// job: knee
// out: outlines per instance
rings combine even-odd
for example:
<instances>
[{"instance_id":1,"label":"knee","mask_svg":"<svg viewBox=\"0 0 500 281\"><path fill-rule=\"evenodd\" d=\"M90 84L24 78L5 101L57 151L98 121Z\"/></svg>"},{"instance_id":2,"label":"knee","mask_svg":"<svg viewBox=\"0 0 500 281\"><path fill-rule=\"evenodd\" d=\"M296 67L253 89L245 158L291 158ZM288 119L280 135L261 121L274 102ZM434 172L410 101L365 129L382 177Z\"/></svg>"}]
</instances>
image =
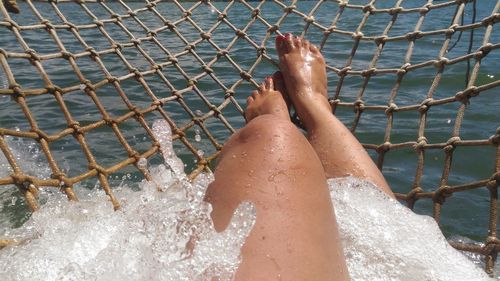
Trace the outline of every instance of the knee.
<instances>
[{"instance_id":1,"label":"knee","mask_svg":"<svg viewBox=\"0 0 500 281\"><path fill-rule=\"evenodd\" d=\"M274 143L299 138L304 138L300 132L290 120L287 120L270 114L266 114L257 117L253 119L243 128L238 132L236 136L239 141L244 143L248 142L253 141L257 138L272 138Z\"/></svg>"}]
</instances>

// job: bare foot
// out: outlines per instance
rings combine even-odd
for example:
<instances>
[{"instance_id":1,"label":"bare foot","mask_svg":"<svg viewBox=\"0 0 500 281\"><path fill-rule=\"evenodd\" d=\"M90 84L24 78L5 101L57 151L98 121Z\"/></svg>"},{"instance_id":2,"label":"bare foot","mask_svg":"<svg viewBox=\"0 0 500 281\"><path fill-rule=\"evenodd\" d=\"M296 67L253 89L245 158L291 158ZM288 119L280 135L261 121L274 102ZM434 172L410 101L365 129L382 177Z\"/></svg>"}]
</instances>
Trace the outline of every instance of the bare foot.
<instances>
[{"instance_id":1,"label":"bare foot","mask_svg":"<svg viewBox=\"0 0 500 281\"><path fill-rule=\"evenodd\" d=\"M290 33L276 38L276 46L280 61L279 65L283 75L288 95L296 110L301 120L308 130L316 123L323 119L325 115L331 115L331 109L328 100L326 67L324 59L318 48L307 40L292 36Z\"/></svg>"},{"instance_id":2,"label":"bare foot","mask_svg":"<svg viewBox=\"0 0 500 281\"><path fill-rule=\"evenodd\" d=\"M281 118L290 119L289 116L287 104L282 93L284 92L285 88L281 75L277 72L271 77L267 77L263 83L260 86L258 90L252 92L252 95L247 98L247 108L245 112L245 118L247 123L258 116L266 114L271 114Z\"/></svg>"},{"instance_id":3,"label":"bare foot","mask_svg":"<svg viewBox=\"0 0 500 281\"><path fill-rule=\"evenodd\" d=\"M332 113L328 101L326 67L324 59L319 50L307 40L288 35L276 37L276 46L280 60L280 66L288 95L300 119L307 129L307 137L321 161L327 177L332 178L350 175L373 182L383 191L394 199L394 195L382 174L359 142L350 132Z\"/></svg>"}]
</instances>

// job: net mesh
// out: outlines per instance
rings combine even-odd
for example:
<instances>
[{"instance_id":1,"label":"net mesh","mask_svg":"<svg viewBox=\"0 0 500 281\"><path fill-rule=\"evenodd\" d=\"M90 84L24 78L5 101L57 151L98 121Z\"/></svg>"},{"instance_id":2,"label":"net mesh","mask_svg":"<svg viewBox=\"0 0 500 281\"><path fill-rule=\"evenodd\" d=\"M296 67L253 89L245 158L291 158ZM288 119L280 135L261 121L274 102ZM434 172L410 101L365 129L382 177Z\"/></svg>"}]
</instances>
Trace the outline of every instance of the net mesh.
<instances>
[{"instance_id":1,"label":"net mesh","mask_svg":"<svg viewBox=\"0 0 500 281\"><path fill-rule=\"evenodd\" d=\"M500 1L491 4L490 13L476 20L476 1L418 1L416 5L400 1L316 1L304 8L299 1L243 1L214 2L146 1L135 3L120 1L25 1L3 0L0 4L1 17L0 22L0 63L5 79L0 98L9 97L9 105L17 108L17 112L0 124L0 148L10 167L10 174L0 177L0 186L17 185L31 210L38 209L37 194L39 187L58 187L72 200L79 200L73 191L75 184L97 177L116 210L120 206L108 182L113 175L134 167L147 179L152 178L140 160L153 158L159 153L159 144L151 130L151 120L162 117L171 125L176 146L197 163L190 167L190 178L209 168L227 138L243 123L243 103L248 93L270 72L262 73L261 68L277 68L273 45L274 37L287 31L304 36L335 55L335 61L326 56L330 93L329 100L335 113L360 139L382 169L391 154L401 154L414 163L414 177L399 175L408 179L395 195L412 209L418 201L430 202L435 220L440 221L443 203L455 193L473 190L483 190L489 193L489 218L482 245L452 242L454 248L484 255L487 271L491 273L500 244L497 235L497 190L500 179L500 128L486 128L485 137L464 134L465 126L480 126L464 118L466 110L472 104L491 109L498 95L500 79L480 79L480 67L489 61L498 62L500 42L490 42L499 19ZM22 168L8 140L12 137L31 140L40 150L50 169L50 177L41 177ZM485 149L487 155L474 160L490 167L485 178L461 178L449 181L457 160L452 162L455 152L463 148ZM74 142L89 166L71 173L60 162L61 144ZM447 120L453 124L449 133L436 128L431 109L438 113L440 108L453 109L454 114ZM397 126L408 118L415 120L410 140L399 138ZM441 178L426 181L426 165L436 169L436 162L428 163L439 156L442 164ZM106 142L115 142L122 153L95 151L104 137ZM370 126L380 125L380 139L363 140ZM38 118L40 112L50 106L58 109L49 122ZM445 18L443 26L426 26L426 17ZM446 74L458 68L466 71L461 78L448 79ZM374 98L371 90L374 84L384 85L383 94ZM456 91L440 91L441 84L458 86ZM90 104L93 109L83 114L76 109ZM398 25L403 19L414 18L411 24ZM467 14L473 14L470 24L464 20ZM464 43L466 51L458 52L460 42ZM409 77L416 78L414 84L405 84ZM200 23L199 18L208 14L208 19ZM70 73L72 78L59 78ZM21 119L24 125L16 126Z\"/></svg>"}]
</instances>

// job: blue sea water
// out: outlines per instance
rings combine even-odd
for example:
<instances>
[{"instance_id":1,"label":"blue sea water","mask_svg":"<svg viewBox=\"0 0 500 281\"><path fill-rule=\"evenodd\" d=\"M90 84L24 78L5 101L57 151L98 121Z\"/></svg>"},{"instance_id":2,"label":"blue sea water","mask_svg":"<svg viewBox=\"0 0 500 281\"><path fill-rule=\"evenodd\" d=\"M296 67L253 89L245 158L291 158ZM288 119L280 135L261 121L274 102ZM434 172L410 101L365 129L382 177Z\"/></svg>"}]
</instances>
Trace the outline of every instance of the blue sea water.
<instances>
[{"instance_id":1,"label":"blue sea water","mask_svg":"<svg viewBox=\"0 0 500 281\"><path fill-rule=\"evenodd\" d=\"M212 2L213 7L192 2L181 2L183 9L193 8L190 19L197 24L182 20L182 9L173 3L160 2L155 8L167 21L178 22L176 30L182 37L167 29L157 32L157 40L172 54L183 52L187 43L200 39L199 27L205 32L215 25L220 11L226 10L228 23L222 23L212 31L212 40L223 50L236 38L234 29L245 29L251 19L251 8L240 2ZM474 190L456 193L445 201L440 224L446 236L458 235L481 241L487 236L489 213L489 193L485 186ZM460 132L461 140L485 140L494 135L500 124L498 87L472 98L467 106ZM250 42L267 47L267 53L275 62L274 35L266 39L266 26L257 19L246 31L248 41L240 37L229 51L230 57L243 71L251 72L257 83L278 69L273 63L265 59L255 66L257 52ZM455 149L448 185L464 184L490 178L494 172L496 147L491 146L459 147ZM121 58L110 50L110 43L103 33L95 28L81 28L78 33L84 41L95 49L111 75L121 77L130 73L122 58L140 71L150 70L152 64L134 47L123 47ZM387 152L383 172L396 192L406 193L412 188L417 162L417 153L411 147ZM234 87L235 102L230 102L221 111L230 128L215 118L208 118L205 125L221 145L233 130L245 125L240 110L244 106L246 97L254 87L251 82L243 81ZM25 100L40 129L51 135L68 128L63 114L53 95L29 95ZM86 140L97 162L104 167L110 167L128 157L112 130L104 126L86 133ZM431 65L410 72L405 76L394 101L399 107L422 103L438 71ZM452 135L460 103L455 102L431 107L428 112L425 134L430 144L446 142ZM87 171L88 163L78 142L70 135L50 144L50 148L59 166L71 177ZM140 38L146 35L142 23L153 31L165 25L152 11L141 11L137 13L141 23L130 18L121 19L129 33L114 23L104 23L104 30L118 43L131 43L130 36ZM18 160L24 163L23 170L32 175L44 178L51 177L38 143L9 137L9 147L17 153ZM1 90L9 87L5 70L0 68L0 128L29 131L31 127L18 104ZM0 185L0 227L18 226L29 217L20 193L10 187ZM362 115L354 134L364 143L383 144L388 119L384 112L366 110ZM102 120L100 112L89 96L78 89L64 96L64 100L74 119L83 126ZM350 57L354 42L352 36L333 33L328 39L322 50L328 65L341 69ZM76 25L92 24L93 20L88 11L101 20L110 19L111 15L100 3L85 3L88 12L76 3L62 3L57 6L66 19ZM376 75L370 81L362 98L366 106L387 105L397 78L395 74ZM413 111L395 112L390 141L394 144L417 140L419 112ZM11 56L6 60L18 83L24 89L40 89L46 87L42 77L28 59ZM62 88L81 85L68 61L59 57L40 61L52 83ZM467 65L465 61L446 67L434 99L449 97L464 89ZM438 189L443 171L445 152L441 149L427 150L421 187L426 191ZM199 59L207 63L217 56L217 51L204 40L195 47L196 56L190 53L178 57L180 68L191 78L203 73ZM42 56L58 53L60 49L46 30L37 28L21 30L25 44ZM412 65L437 58L446 36L439 34L417 39L411 60ZM401 68L408 49L408 41L387 42L377 63L376 68ZM132 118L120 124L120 129L131 146L140 152L146 151L151 145L150 135ZM479 86L500 80L500 51L494 48L482 61L475 85ZM113 119L129 111L115 89L109 84L97 89L97 97ZM426 15L421 30L426 31L449 28L456 5L433 10ZM135 78L129 77L120 83L131 103L141 109L147 108L152 102L146 90ZM229 89L241 78L239 72L227 58L221 58L212 67L216 78ZM211 103L219 107L224 101L224 91L211 77L205 76L198 80L197 86ZM351 64L352 70L366 70L376 49L374 41L361 41ZM363 83L361 76L347 76L337 98L343 103L355 102ZM80 56L76 61L83 76L94 84L105 78L102 69L88 56ZM383 13L370 16L360 31L366 36L380 36L391 19L390 15ZM399 14L387 36L398 36L413 31L420 13ZM186 131L187 138L200 154L211 155L216 149L195 125ZM0 48L11 53L25 53L20 42L6 24L0 24ZM317 23L328 28L339 11L337 2L326 1L313 15ZM337 25L338 29L352 32L357 29L363 16L360 9L345 9ZM194 90L184 94L184 101L196 117L209 114L210 108ZM190 124L191 116L175 100L162 106L179 127ZM284 8L270 0L261 5L260 16L272 25L280 21ZM172 92L158 75L146 75L144 79L158 99L172 97ZM109 177L113 186L123 182L131 184L141 181L140 173L131 166ZM77 54L86 50L67 29L57 29L58 36L68 52ZM281 23L280 32L302 33L306 23L300 15L290 14ZM162 72L177 90L188 87L188 81L174 66L163 67ZM10 16L20 25L35 25L41 22L25 3L20 3L22 14ZM167 63L168 57L158 45L145 41L139 45L157 63ZM456 45L445 57L451 59L467 54L470 32L465 31ZM57 25L63 22L50 4L34 2L42 17ZM476 22L489 16L496 5L495 1L480 1L477 6ZM355 115L352 108L339 106L335 113L348 126L352 126ZM178 141L174 144L190 171L195 164L191 153ZM304 35L315 44L321 43L323 31L311 25ZM432 200L419 200L414 208L418 213L432 214ZM481 47L486 28L475 29L472 52ZM329 71L330 98L334 97L339 78L333 71ZM308 14L318 2L299 1L296 10ZM119 3L110 2L105 6L119 15L127 15L127 9ZM465 25L473 18L473 4L467 4L464 15ZM489 42L494 44L500 43L500 32L495 24ZM404 8L421 7L424 2L415 0L401 3ZM6 162L1 162L0 179L11 173ZM376 8L391 8L396 1L379 1ZM144 2L125 2L132 9L143 8ZM147 123L161 116L156 112L146 115ZM81 186L94 187L94 179L83 182ZM450 42L455 42L460 35L456 31ZM365 4L369 1L349 1L353 4ZM249 2L254 8L260 2ZM159 161L155 155L150 162Z\"/></svg>"}]
</instances>

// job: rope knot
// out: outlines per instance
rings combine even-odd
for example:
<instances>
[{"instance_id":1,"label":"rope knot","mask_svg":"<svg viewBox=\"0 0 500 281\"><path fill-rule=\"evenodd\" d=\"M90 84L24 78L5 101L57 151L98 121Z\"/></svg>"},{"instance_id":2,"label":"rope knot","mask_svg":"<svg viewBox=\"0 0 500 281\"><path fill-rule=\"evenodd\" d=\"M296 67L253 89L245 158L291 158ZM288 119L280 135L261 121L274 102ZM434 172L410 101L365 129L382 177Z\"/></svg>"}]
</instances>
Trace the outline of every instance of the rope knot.
<instances>
[{"instance_id":1,"label":"rope knot","mask_svg":"<svg viewBox=\"0 0 500 281\"><path fill-rule=\"evenodd\" d=\"M375 42L377 45L384 44L388 38L388 36L386 35L382 35L384 36L380 36L376 38L375 37Z\"/></svg>"},{"instance_id":2,"label":"rope knot","mask_svg":"<svg viewBox=\"0 0 500 281\"><path fill-rule=\"evenodd\" d=\"M164 24L170 31L172 31L177 27L170 21L165 21Z\"/></svg>"},{"instance_id":3,"label":"rope knot","mask_svg":"<svg viewBox=\"0 0 500 281\"><path fill-rule=\"evenodd\" d=\"M103 117L103 119L108 126L110 126L117 123L116 122L116 121L108 116L104 116L106 117Z\"/></svg>"},{"instance_id":4,"label":"rope knot","mask_svg":"<svg viewBox=\"0 0 500 281\"><path fill-rule=\"evenodd\" d=\"M448 64L449 61L450 60L445 57L440 57L438 60L434 61L434 66L437 68L441 68L445 65Z\"/></svg>"},{"instance_id":5,"label":"rope knot","mask_svg":"<svg viewBox=\"0 0 500 281\"><path fill-rule=\"evenodd\" d=\"M338 71L340 72L336 73L340 76L345 76L348 72L349 71L352 69L350 66L345 66L347 67L344 67Z\"/></svg>"},{"instance_id":6,"label":"rope knot","mask_svg":"<svg viewBox=\"0 0 500 281\"><path fill-rule=\"evenodd\" d=\"M211 33L207 32L202 32L204 33L200 33L201 38L205 40L207 40L211 38Z\"/></svg>"},{"instance_id":7,"label":"rope knot","mask_svg":"<svg viewBox=\"0 0 500 281\"><path fill-rule=\"evenodd\" d=\"M462 91L458 92L455 96L455 99L464 103L468 103L469 99L478 95L479 95L480 92L478 90L476 86L472 86Z\"/></svg>"},{"instance_id":8,"label":"rope knot","mask_svg":"<svg viewBox=\"0 0 500 281\"><path fill-rule=\"evenodd\" d=\"M249 73L245 71L241 71L240 73L240 77L245 80L248 81L253 77L249 74Z\"/></svg>"},{"instance_id":9,"label":"rope knot","mask_svg":"<svg viewBox=\"0 0 500 281\"><path fill-rule=\"evenodd\" d=\"M8 24L8 28L12 30L12 28L20 29L19 28L19 26L14 20L10 19L4 19L3 21L7 22Z\"/></svg>"},{"instance_id":10,"label":"rope knot","mask_svg":"<svg viewBox=\"0 0 500 281\"><path fill-rule=\"evenodd\" d=\"M444 203L446 198L450 197L452 194L449 189L449 186L444 185L444 186L439 187L434 193L432 197L433 201L439 204L443 204Z\"/></svg>"},{"instance_id":11,"label":"rope knot","mask_svg":"<svg viewBox=\"0 0 500 281\"><path fill-rule=\"evenodd\" d=\"M74 55L72 53L65 50L63 51L61 51L62 58L67 59L65 60L70 60L68 59L72 58L74 59Z\"/></svg>"},{"instance_id":12,"label":"rope knot","mask_svg":"<svg viewBox=\"0 0 500 281\"><path fill-rule=\"evenodd\" d=\"M422 15L422 16L428 13L430 9L431 6L432 8L432 4L428 3L426 4L421 8L419 10L420 15Z\"/></svg>"},{"instance_id":13,"label":"rope knot","mask_svg":"<svg viewBox=\"0 0 500 281\"><path fill-rule=\"evenodd\" d=\"M497 188L500 183L500 178L500 174L497 173L492 176L486 185L486 186L491 192L495 192L496 193ZM498 180L495 179L495 175L499 178Z\"/></svg>"},{"instance_id":14,"label":"rope knot","mask_svg":"<svg viewBox=\"0 0 500 281\"><path fill-rule=\"evenodd\" d=\"M424 149L424 148L428 143L428 141L426 137L422 136L417 139L417 143L414 145L414 149L418 151L420 151Z\"/></svg>"},{"instance_id":15,"label":"rope knot","mask_svg":"<svg viewBox=\"0 0 500 281\"><path fill-rule=\"evenodd\" d=\"M105 169L101 166L96 163L91 163L88 165L88 169L91 170L95 170L99 173L107 176L107 173Z\"/></svg>"},{"instance_id":16,"label":"rope knot","mask_svg":"<svg viewBox=\"0 0 500 281\"><path fill-rule=\"evenodd\" d=\"M131 68L130 71L130 73L133 73L136 78L141 78L142 76L141 71L140 73L139 69L135 68Z\"/></svg>"},{"instance_id":17,"label":"rope knot","mask_svg":"<svg viewBox=\"0 0 500 281\"><path fill-rule=\"evenodd\" d=\"M266 53L266 47L264 46L260 46L257 50L257 55L261 56L262 55Z\"/></svg>"},{"instance_id":18,"label":"rope knot","mask_svg":"<svg viewBox=\"0 0 500 281\"><path fill-rule=\"evenodd\" d=\"M211 105L209 106L210 110L214 112L214 116L217 117L221 114L221 112L218 107L214 105Z\"/></svg>"},{"instance_id":19,"label":"rope knot","mask_svg":"<svg viewBox=\"0 0 500 281\"><path fill-rule=\"evenodd\" d=\"M40 59L40 58L36 52L35 50L30 48L31 49L28 49L24 52L30 56L30 60L35 61L39 61Z\"/></svg>"},{"instance_id":20,"label":"rope knot","mask_svg":"<svg viewBox=\"0 0 500 281\"><path fill-rule=\"evenodd\" d=\"M387 108L386 108L384 112L385 112L386 115L389 115L393 113L393 112L398 110L398 106L394 103L390 102L392 103L389 103Z\"/></svg>"},{"instance_id":21,"label":"rope knot","mask_svg":"<svg viewBox=\"0 0 500 281\"><path fill-rule=\"evenodd\" d=\"M204 64L202 67L204 71L208 74L212 74L213 73L213 69L209 67L210 66Z\"/></svg>"},{"instance_id":22,"label":"rope knot","mask_svg":"<svg viewBox=\"0 0 500 281\"><path fill-rule=\"evenodd\" d=\"M401 7L397 7L395 8L390 8L388 13L390 14L388 15L392 15L392 16L397 14L403 10L403 8Z\"/></svg>"},{"instance_id":23,"label":"rope knot","mask_svg":"<svg viewBox=\"0 0 500 281\"><path fill-rule=\"evenodd\" d=\"M283 7L283 11L286 13L289 13L293 11L295 8L296 10L296 5L291 5L289 6L288 6L284 8Z\"/></svg>"},{"instance_id":24,"label":"rope knot","mask_svg":"<svg viewBox=\"0 0 500 281\"><path fill-rule=\"evenodd\" d=\"M423 189L419 186L418 186L414 188L409 192L407 193L406 198L407 196L407 201L411 201L415 202L417 199L418 194L423 192Z\"/></svg>"},{"instance_id":25,"label":"rope knot","mask_svg":"<svg viewBox=\"0 0 500 281\"><path fill-rule=\"evenodd\" d=\"M373 75L377 69L373 67L372 68L365 70L362 71L361 75L364 77L368 77Z\"/></svg>"},{"instance_id":26,"label":"rope knot","mask_svg":"<svg viewBox=\"0 0 500 281\"><path fill-rule=\"evenodd\" d=\"M233 96L234 96L235 93L234 90L228 89L225 91L225 99L229 98Z\"/></svg>"},{"instance_id":27,"label":"rope knot","mask_svg":"<svg viewBox=\"0 0 500 281\"><path fill-rule=\"evenodd\" d=\"M43 139L48 142L50 141L50 138L48 134L47 134L43 131L38 128L32 128L30 131L36 134L37 134L37 140L39 140Z\"/></svg>"},{"instance_id":28,"label":"rope knot","mask_svg":"<svg viewBox=\"0 0 500 281\"><path fill-rule=\"evenodd\" d=\"M448 153L454 150L456 146L456 142L461 141L460 137L456 136L455 137L451 137L451 138L447 140L446 144L447 145L443 148L446 153Z\"/></svg>"},{"instance_id":29,"label":"rope knot","mask_svg":"<svg viewBox=\"0 0 500 281\"><path fill-rule=\"evenodd\" d=\"M256 18L260 13L260 9L258 8L254 8L256 9L252 10L251 18L252 16L252 18Z\"/></svg>"},{"instance_id":30,"label":"rope knot","mask_svg":"<svg viewBox=\"0 0 500 281\"><path fill-rule=\"evenodd\" d=\"M358 31L356 32L355 32L350 36L355 40L359 40L365 35L362 32Z\"/></svg>"},{"instance_id":31,"label":"rope knot","mask_svg":"<svg viewBox=\"0 0 500 281\"><path fill-rule=\"evenodd\" d=\"M148 30L147 32L147 36L150 37L155 37L157 36L157 32L156 31Z\"/></svg>"},{"instance_id":32,"label":"rope knot","mask_svg":"<svg viewBox=\"0 0 500 281\"><path fill-rule=\"evenodd\" d=\"M238 37L242 38L245 37L246 33L239 29L237 29L236 31L235 29L235 33Z\"/></svg>"},{"instance_id":33,"label":"rope knot","mask_svg":"<svg viewBox=\"0 0 500 281\"><path fill-rule=\"evenodd\" d=\"M456 28L460 25L456 24L451 25L447 30L446 29L445 35L448 37L452 36L456 31Z\"/></svg>"},{"instance_id":34,"label":"rope knot","mask_svg":"<svg viewBox=\"0 0 500 281\"><path fill-rule=\"evenodd\" d=\"M217 52L217 58L223 57L223 56L225 57L228 53L229 52L225 49L223 49Z\"/></svg>"},{"instance_id":35,"label":"rope knot","mask_svg":"<svg viewBox=\"0 0 500 281\"><path fill-rule=\"evenodd\" d=\"M497 14L489 16L489 17L484 18L481 22L482 25L486 27L487 26L492 25L500 21L500 14L497 13Z\"/></svg>"},{"instance_id":36,"label":"rope knot","mask_svg":"<svg viewBox=\"0 0 500 281\"><path fill-rule=\"evenodd\" d=\"M118 78L114 76L110 76L106 77L106 78L108 82L109 83L113 83L118 82Z\"/></svg>"},{"instance_id":37,"label":"rope knot","mask_svg":"<svg viewBox=\"0 0 500 281\"><path fill-rule=\"evenodd\" d=\"M423 33L420 31L413 31L415 32L411 32L407 34L405 35L407 36L405 36L408 41L416 41L414 40L419 39L423 37Z\"/></svg>"},{"instance_id":38,"label":"rope knot","mask_svg":"<svg viewBox=\"0 0 500 281\"><path fill-rule=\"evenodd\" d=\"M99 56L95 49L92 47L88 47L85 49L88 53L89 52L90 57L95 60L95 58Z\"/></svg>"},{"instance_id":39,"label":"rope knot","mask_svg":"<svg viewBox=\"0 0 500 281\"><path fill-rule=\"evenodd\" d=\"M495 135L493 135L489 138L489 142L493 144L499 145L500 143L500 128L499 126L496 130L496 131Z\"/></svg>"},{"instance_id":40,"label":"rope knot","mask_svg":"<svg viewBox=\"0 0 500 281\"><path fill-rule=\"evenodd\" d=\"M391 143L387 141L377 147L376 150L379 153L385 153L390 150L391 146Z\"/></svg>"},{"instance_id":41,"label":"rope knot","mask_svg":"<svg viewBox=\"0 0 500 281\"><path fill-rule=\"evenodd\" d=\"M186 44L185 50L190 51L195 49L196 47L196 45L192 43L191 43L187 45Z\"/></svg>"},{"instance_id":42,"label":"rope knot","mask_svg":"<svg viewBox=\"0 0 500 281\"><path fill-rule=\"evenodd\" d=\"M116 42L112 44L111 47L116 50L122 50L123 48L122 44L118 43L116 43Z\"/></svg>"},{"instance_id":43,"label":"rope knot","mask_svg":"<svg viewBox=\"0 0 500 281\"><path fill-rule=\"evenodd\" d=\"M94 20L93 22L96 26L101 27L105 26L104 25L103 21L99 20Z\"/></svg>"},{"instance_id":44,"label":"rope knot","mask_svg":"<svg viewBox=\"0 0 500 281\"><path fill-rule=\"evenodd\" d=\"M196 85L198 82L199 81L195 78L190 78L188 81L188 86L192 87Z\"/></svg>"},{"instance_id":45,"label":"rope knot","mask_svg":"<svg viewBox=\"0 0 500 281\"><path fill-rule=\"evenodd\" d=\"M131 10L130 10L126 13L129 15L133 17L136 17L137 15L137 13Z\"/></svg>"},{"instance_id":46,"label":"rope knot","mask_svg":"<svg viewBox=\"0 0 500 281\"><path fill-rule=\"evenodd\" d=\"M485 56L493 49L493 45L492 43L488 43L480 47L478 51L480 51L484 54L482 55Z\"/></svg>"},{"instance_id":47,"label":"rope knot","mask_svg":"<svg viewBox=\"0 0 500 281\"><path fill-rule=\"evenodd\" d=\"M365 109L365 105L363 100L359 99L358 99L352 104L354 104L355 110L359 111L363 111Z\"/></svg>"},{"instance_id":48,"label":"rope knot","mask_svg":"<svg viewBox=\"0 0 500 281\"><path fill-rule=\"evenodd\" d=\"M323 31L324 35L328 35L332 33L336 30L336 26L335 25L328 27L324 32Z\"/></svg>"},{"instance_id":49,"label":"rope knot","mask_svg":"<svg viewBox=\"0 0 500 281\"><path fill-rule=\"evenodd\" d=\"M172 64L176 64L178 63L178 59L174 56L171 56L171 55L167 57L167 60L171 62Z\"/></svg>"},{"instance_id":50,"label":"rope knot","mask_svg":"<svg viewBox=\"0 0 500 281\"><path fill-rule=\"evenodd\" d=\"M218 21L220 21L226 18L227 16L227 14L225 13L220 13L217 18Z\"/></svg>"},{"instance_id":51,"label":"rope knot","mask_svg":"<svg viewBox=\"0 0 500 281\"><path fill-rule=\"evenodd\" d=\"M73 129L73 135L79 135L84 133L81 130L80 123L77 121L73 121L68 124L69 129L70 128Z\"/></svg>"},{"instance_id":52,"label":"rope knot","mask_svg":"<svg viewBox=\"0 0 500 281\"><path fill-rule=\"evenodd\" d=\"M131 39L130 42L134 44L134 46L138 47L136 46L140 45L141 41L139 39L135 38Z\"/></svg>"},{"instance_id":53,"label":"rope knot","mask_svg":"<svg viewBox=\"0 0 500 281\"><path fill-rule=\"evenodd\" d=\"M275 24L271 26L270 26L267 31L268 33L272 33L276 32L279 28L280 27L276 24Z\"/></svg>"},{"instance_id":54,"label":"rope knot","mask_svg":"<svg viewBox=\"0 0 500 281\"><path fill-rule=\"evenodd\" d=\"M308 16L304 18L304 21L309 24L314 22L315 20L314 16Z\"/></svg>"},{"instance_id":55,"label":"rope knot","mask_svg":"<svg viewBox=\"0 0 500 281\"><path fill-rule=\"evenodd\" d=\"M45 19L40 22L43 25L45 25L46 30L50 30L54 29L54 26L49 20Z\"/></svg>"},{"instance_id":56,"label":"rope knot","mask_svg":"<svg viewBox=\"0 0 500 281\"><path fill-rule=\"evenodd\" d=\"M77 28L76 24L73 23L68 21L66 21L63 23L69 27L67 28L71 30L72 29L78 30L78 26Z\"/></svg>"},{"instance_id":57,"label":"rope knot","mask_svg":"<svg viewBox=\"0 0 500 281\"><path fill-rule=\"evenodd\" d=\"M367 4L369 5L365 5L362 10L364 14L365 13L370 12L368 13L373 14L374 9L375 11L375 6L372 4Z\"/></svg>"},{"instance_id":58,"label":"rope knot","mask_svg":"<svg viewBox=\"0 0 500 281\"><path fill-rule=\"evenodd\" d=\"M14 93L13 98L17 101L18 98L23 97L23 98L25 97L25 93L22 90L21 86L17 83L9 85L9 88L14 91Z\"/></svg>"},{"instance_id":59,"label":"rope knot","mask_svg":"<svg viewBox=\"0 0 500 281\"><path fill-rule=\"evenodd\" d=\"M419 107L418 110L421 114L423 114L428 111L428 110L430 107L433 100L432 98L428 98L423 101L422 102Z\"/></svg>"}]
</instances>

